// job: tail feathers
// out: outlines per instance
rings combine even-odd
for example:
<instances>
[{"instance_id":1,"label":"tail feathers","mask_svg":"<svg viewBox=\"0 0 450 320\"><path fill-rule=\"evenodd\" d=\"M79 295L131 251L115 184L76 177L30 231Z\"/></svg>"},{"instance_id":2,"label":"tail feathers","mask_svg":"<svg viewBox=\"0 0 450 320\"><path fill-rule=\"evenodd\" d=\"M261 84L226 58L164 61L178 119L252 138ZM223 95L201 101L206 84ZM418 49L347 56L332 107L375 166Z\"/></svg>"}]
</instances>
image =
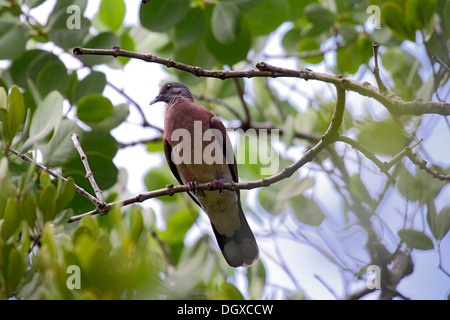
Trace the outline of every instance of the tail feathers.
<instances>
[{"instance_id":1,"label":"tail feathers","mask_svg":"<svg viewBox=\"0 0 450 320\"><path fill-rule=\"evenodd\" d=\"M212 223L213 230L220 248L225 259L230 266L234 267L245 266L249 266L255 263L259 257L259 250L254 236L249 226L241 208L239 208L239 214L241 227L230 237L220 234Z\"/></svg>"}]
</instances>

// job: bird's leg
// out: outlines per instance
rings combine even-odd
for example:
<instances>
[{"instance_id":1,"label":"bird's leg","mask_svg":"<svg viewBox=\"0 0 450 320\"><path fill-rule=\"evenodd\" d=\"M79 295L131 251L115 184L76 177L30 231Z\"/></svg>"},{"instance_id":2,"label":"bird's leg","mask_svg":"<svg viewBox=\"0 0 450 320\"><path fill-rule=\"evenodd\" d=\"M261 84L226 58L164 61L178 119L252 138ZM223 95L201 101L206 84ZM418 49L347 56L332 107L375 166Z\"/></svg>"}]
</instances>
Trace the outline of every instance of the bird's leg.
<instances>
[{"instance_id":1,"label":"bird's leg","mask_svg":"<svg viewBox=\"0 0 450 320\"><path fill-rule=\"evenodd\" d=\"M195 180L191 181L188 182L189 191L195 194L197 192L198 186L198 182Z\"/></svg>"},{"instance_id":2,"label":"bird's leg","mask_svg":"<svg viewBox=\"0 0 450 320\"><path fill-rule=\"evenodd\" d=\"M213 184L215 189L217 189L219 194L223 193L224 187L224 180L222 179L217 179L219 180L214 180Z\"/></svg>"}]
</instances>

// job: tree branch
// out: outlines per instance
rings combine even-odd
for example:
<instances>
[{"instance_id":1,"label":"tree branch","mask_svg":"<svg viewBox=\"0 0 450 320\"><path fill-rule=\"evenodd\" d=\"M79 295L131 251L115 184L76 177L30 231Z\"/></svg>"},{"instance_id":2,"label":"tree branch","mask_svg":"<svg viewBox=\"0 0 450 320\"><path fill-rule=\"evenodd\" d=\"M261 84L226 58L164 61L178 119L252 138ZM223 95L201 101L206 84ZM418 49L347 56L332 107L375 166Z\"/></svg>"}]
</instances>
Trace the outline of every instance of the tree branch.
<instances>
[{"instance_id":1,"label":"tree branch","mask_svg":"<svg viewBox=\"0 0 450 320\"><path fill-rule=\"evenodd\" d=\"M450 115L450 103L418 100L412 101L405 101L389 90L382 92L376 87L367 82L362 83L339 76L330 75L322 73L314 72L308 69L298 70L283 68L272 66L264 62L260 62L256 64L256 69L240 70L205 70L197 66L192 66L169 59L160 58L152 54L143 54L125 50L116 47L112 49L92 49L76 47L73 51L74 55L105 55L117 57L119 56L139 59L148 62L161 64L169 68L175 68L192 74L198 77L206 77L222 79L262 77L289 77L300 78L306 80L316 80L337 85L342 85L343 89L356 92L364 96L370 97L376 100L385 106L389 112L399 115L416 115L429 114Z\"/></svg>"},{"instance_id":2,"label":"tree branch","mask_svg":"<svg viewBox=\"0 0 450 320\"><path fill-rule=\"evenodd\" d=\"M87 157L81 146L78 139L80 137L76 134L72 132L71 137L71 138L74 144L74 146L77 150L80 156L80 158L85 168L86 172L86 178L90 183L96 195L98 202L97 207L100 211L101 216L107 212L104 212L104 208L106 204L103 198L102 193L96 182L92 171L90 168Z\"/></svg>"},{"instance_id":3,"label":"tree branch","mask_svg":"<svg viewBox=\"0 0 450 320\"><path fill-rule=\"evenodd\" d=\"M29 157L13 149L9 148L8 147L8 152L10 152L14 154L23 160L32 164L36 165L36 167L42 171L46 172L55 178L59 179L66 182L69 181L68 179L61 175L60 175L51 169L35 161ZM101 203L94 197L92 195L76 184L74 183L75 188L77 192L85 197L90 201L97 206Z\"/></svg>"}]
</instances>

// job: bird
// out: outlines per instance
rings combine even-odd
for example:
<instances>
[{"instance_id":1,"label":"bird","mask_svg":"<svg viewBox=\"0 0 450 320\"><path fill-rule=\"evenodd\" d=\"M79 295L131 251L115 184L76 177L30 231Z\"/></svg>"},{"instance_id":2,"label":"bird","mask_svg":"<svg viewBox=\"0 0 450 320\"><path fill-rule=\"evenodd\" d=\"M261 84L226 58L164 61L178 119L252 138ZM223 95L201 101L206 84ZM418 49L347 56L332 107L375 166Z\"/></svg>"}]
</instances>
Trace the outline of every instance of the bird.
<instances>
[{"instance_id":1,"label":"bird","mask_svg":"<svg viewBox=\"0 0 450 320\"><path fill-rule=\"evenodd\" d=\"M224 183L239 182L237 166L233 150L223 122L209 110L196 104L188 86L183 83L174 81L165 83L161 87L159 93L150 103L150 105L161 101L167 103L164 119L163 145L165 157L172 173L179 183L189 186L188 194L193 200L208 216L219 247L227 263L232 267L245 267L255 264L259 258L259 249L255 238L242 209L239 190L224 190ZM197 190L198 184L212 182L217 190ZM211 153L216 161L212 162L205 154L212 149L216 150ZM181 145L185 148L181 153L180 146ZM209 140L205 139L209 131ZM183 134L183 141L179 138Z\"/></svg>"}]
</instances>

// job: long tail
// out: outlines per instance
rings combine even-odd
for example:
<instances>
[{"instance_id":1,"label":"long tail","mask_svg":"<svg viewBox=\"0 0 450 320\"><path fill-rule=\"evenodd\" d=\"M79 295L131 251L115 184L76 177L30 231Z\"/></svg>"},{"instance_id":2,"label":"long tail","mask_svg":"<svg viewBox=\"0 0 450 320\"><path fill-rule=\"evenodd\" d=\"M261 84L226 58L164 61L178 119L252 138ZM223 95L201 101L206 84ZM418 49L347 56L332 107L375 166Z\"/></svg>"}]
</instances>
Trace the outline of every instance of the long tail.
<instances>
[{"instance_id":1,"label":"long tail","mask_svg":"<svg viewBox=\"0 0 450 320\"><path fill-rule=\"evenodd\" d=\"M220 234L212 223L212 227L219 246L225 259L230 266L234 267L245 266L249 266L255 263L259 257L259 250L254 236L250 228L240 205L239 206L239 215L241 227L230 237Z\"/></svg>"}]
</instances>

